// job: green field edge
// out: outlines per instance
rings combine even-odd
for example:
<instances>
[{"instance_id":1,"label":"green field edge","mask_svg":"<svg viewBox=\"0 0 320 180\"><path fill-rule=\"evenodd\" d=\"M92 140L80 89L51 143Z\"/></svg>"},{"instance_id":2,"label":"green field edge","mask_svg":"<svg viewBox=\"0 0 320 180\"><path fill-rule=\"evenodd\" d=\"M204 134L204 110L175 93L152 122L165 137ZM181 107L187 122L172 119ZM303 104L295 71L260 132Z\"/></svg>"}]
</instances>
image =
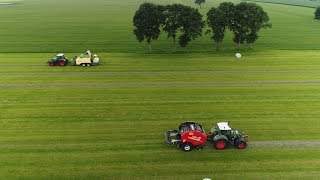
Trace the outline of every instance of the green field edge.
<instances>
[{"instance_id":1,"label":"green field edge","mask_svg":"<svg viewBox=\"0 0 320 180\"><path fill-rule=\"evenodd\" d=\"M306 5L293 4L282 2L272 2L261 0L241 0L244 2L255 2L269 4L285 5L291 6L302 7L307 8L311 8L313 9L319 6L320 6L320 5L316 6Z\"/></svg>"}]
</instances>

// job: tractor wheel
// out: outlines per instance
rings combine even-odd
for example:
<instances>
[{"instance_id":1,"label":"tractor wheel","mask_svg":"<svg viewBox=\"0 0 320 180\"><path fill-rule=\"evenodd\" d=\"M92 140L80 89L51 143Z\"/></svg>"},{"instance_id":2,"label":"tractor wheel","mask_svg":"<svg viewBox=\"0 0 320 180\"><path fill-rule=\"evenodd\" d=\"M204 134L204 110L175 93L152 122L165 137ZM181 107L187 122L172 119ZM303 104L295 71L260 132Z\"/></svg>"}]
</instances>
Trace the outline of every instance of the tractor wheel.
<instances>
[{"instance_id":1,"label":"tractor wheel","mask_svg":"<svg viewBox=\"0 0 320 180\"><path fill-rule=\"evenodd\" d=\"M191 143L190 143L184 142L186 143L182 143L180 146L183 151L191 151L193 147Z\"/></svg>"},{"instance_id":2,"label":"tractor wheel","mask_svg":"<svg viewBox=\"0 0 320 180\"><path fill-rule=\"evenodd\" d=\"M228 143L225 139L220 139L214 142L214 147L218 150L222 150L226 148Z\"/></svg>"},{"instance_id":3,"label":"tractor wheel","mask_svg":"<svg viewBox=\"0 0 320 180\"><path fill-rule=\"evenodd\" d=\"M62 60L59 61L59 66L65 66L66 64L66 62Z\"/></svg>"},{"instance_id":4,"label":"tractor wheel","mask_svg":"<svg viewBox=\"0 0 320 180\"><path fill-rule=\"evenodd\" d=\"M51 67L56 65L52 62L49 62L49 66L51 66Z\"/></svg>"},{"instance_id":5,"label":"tractor wheel","mask_svg":"<svg viewBox=\"0 0 320 180\"><path fill-rule=\"evenodd\" d=\"M246 148L247 144L241 137L240 139L236 139L235 142L235 148L239 149L243 149Z\"/></svg>"}]
</instances>

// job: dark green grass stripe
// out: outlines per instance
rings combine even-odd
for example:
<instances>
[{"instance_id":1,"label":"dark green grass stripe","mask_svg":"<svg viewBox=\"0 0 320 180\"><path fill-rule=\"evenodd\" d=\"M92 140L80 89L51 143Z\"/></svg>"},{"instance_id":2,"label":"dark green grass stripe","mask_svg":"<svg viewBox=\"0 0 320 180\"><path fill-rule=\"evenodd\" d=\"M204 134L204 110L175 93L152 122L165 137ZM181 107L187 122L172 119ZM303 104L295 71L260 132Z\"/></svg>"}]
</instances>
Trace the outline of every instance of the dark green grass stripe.
<instances>
[{"instance_id":1,"label":"dark green grass stripe","mask_svg":"<svg viewBox=\"0 0 320 180\"><path fill-rule=\"evenodd\" d=\"M154 72L150 71L151 72L145 71L147 72L63 72L61 75L61 72L56 73L54 72L50 73L46 73L42 72L36 73L31 72L29 73L21 72L23 73L0 73L0 76L32 76L36 75L47 76L64 76L95 75L196 75L217 74L320 74L320 71L158 71Z\"/></svg>"},{"instance_id":2,"label":"dark green grass stripe","mask_svg":"<svg viewBox=\"0 0 320 180\"><path fill-rule=\"evenodd\" d=\"M307 84L305 85L314 84L320 84L320 81L276 81L260 82L256 81L258 82L153 82L147 83L143 82L141 83L104 83L100 84L90 83L83 83L79 84L75 83L55 84L0 84L1 89L2 88L40 88L45 87L43 88L50 87L144 87L159 86L163 87L180 86L212 86L221 85L225 86L252 85L299 85Z\"/></svg>"},{"instance_id":3,"label":"dark green grass stripe","mask_svg":"<svg viewBox=\"0 0 320 180\"><path fill-rule=\"evenodd\" d=\"M111 147L109 142L89 142L81 143L83 142L75 143L53 143L47 142L49 143L42 143L44 144L39 143L35 144L20 144L22 143L17 144L11 143L6 144L2 144L1 143L0 148L51 148L49 147L56 148L77 148L75 147L81 148L79 147L86 148L95 147L100 149L104 147L104 150L113 150L118 148L112 147ZM320 140L285 140L279 141L274 140L270 141L249 141L248 144L248 148L252 149L253 148L295 148L299 147L304 148L309 148L320 147ZM131 144L131 148L133 146L150 149L157 149L155 148L165 149L170 146L166 145L163 141L163 145L157 143L151 142L154 140L145 140L145 143L151 143L149 144L140 144L142 143ZM118 143L119 145L124 146L123 143ZM207 146L211 145L208 141ZM162 148L160 147L158 146L162 146ZM209 148L211 147L206 147Z\"/></svg>"}]
</instances>

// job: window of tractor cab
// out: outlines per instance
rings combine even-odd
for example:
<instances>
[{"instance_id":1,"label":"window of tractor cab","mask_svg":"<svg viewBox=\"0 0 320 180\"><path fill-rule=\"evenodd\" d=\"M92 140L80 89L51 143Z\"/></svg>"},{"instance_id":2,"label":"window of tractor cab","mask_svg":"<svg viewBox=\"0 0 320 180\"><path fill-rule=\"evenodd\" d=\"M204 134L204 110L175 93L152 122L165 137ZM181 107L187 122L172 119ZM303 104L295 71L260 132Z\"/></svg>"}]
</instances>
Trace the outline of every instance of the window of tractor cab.
<instances>
[{"instance_id":1,"label":"window of tractor cab","mask_svg":"<svg viewBox=\"0 0 320 180\"><path fill-rule=\"evenodd\" d=\"M180 131L181 129L181 133L182 132L194 130L202 132L204 132L202 128L199 124L189 123L191 124L185 124L182 126L181 127Z\"/></svg>"}]
</instances>

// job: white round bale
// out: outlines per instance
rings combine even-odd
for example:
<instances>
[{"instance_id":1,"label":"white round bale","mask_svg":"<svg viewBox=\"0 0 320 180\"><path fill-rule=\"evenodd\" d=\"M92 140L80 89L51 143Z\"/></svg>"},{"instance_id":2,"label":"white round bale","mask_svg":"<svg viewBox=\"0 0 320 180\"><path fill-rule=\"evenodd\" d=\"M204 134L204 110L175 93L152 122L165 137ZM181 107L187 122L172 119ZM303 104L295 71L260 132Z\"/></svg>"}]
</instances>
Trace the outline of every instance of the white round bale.
<instances>
[{"instance_id":1,"label":"white round bale","mask_svg":"<svg viewBox=\"0 0 320 180\"><path fill-rule=\"evenodd\" d=\"M236 53L235 56L237 58L241 58L243 56L239 53Z\"/></svg>"}]
</instances>

